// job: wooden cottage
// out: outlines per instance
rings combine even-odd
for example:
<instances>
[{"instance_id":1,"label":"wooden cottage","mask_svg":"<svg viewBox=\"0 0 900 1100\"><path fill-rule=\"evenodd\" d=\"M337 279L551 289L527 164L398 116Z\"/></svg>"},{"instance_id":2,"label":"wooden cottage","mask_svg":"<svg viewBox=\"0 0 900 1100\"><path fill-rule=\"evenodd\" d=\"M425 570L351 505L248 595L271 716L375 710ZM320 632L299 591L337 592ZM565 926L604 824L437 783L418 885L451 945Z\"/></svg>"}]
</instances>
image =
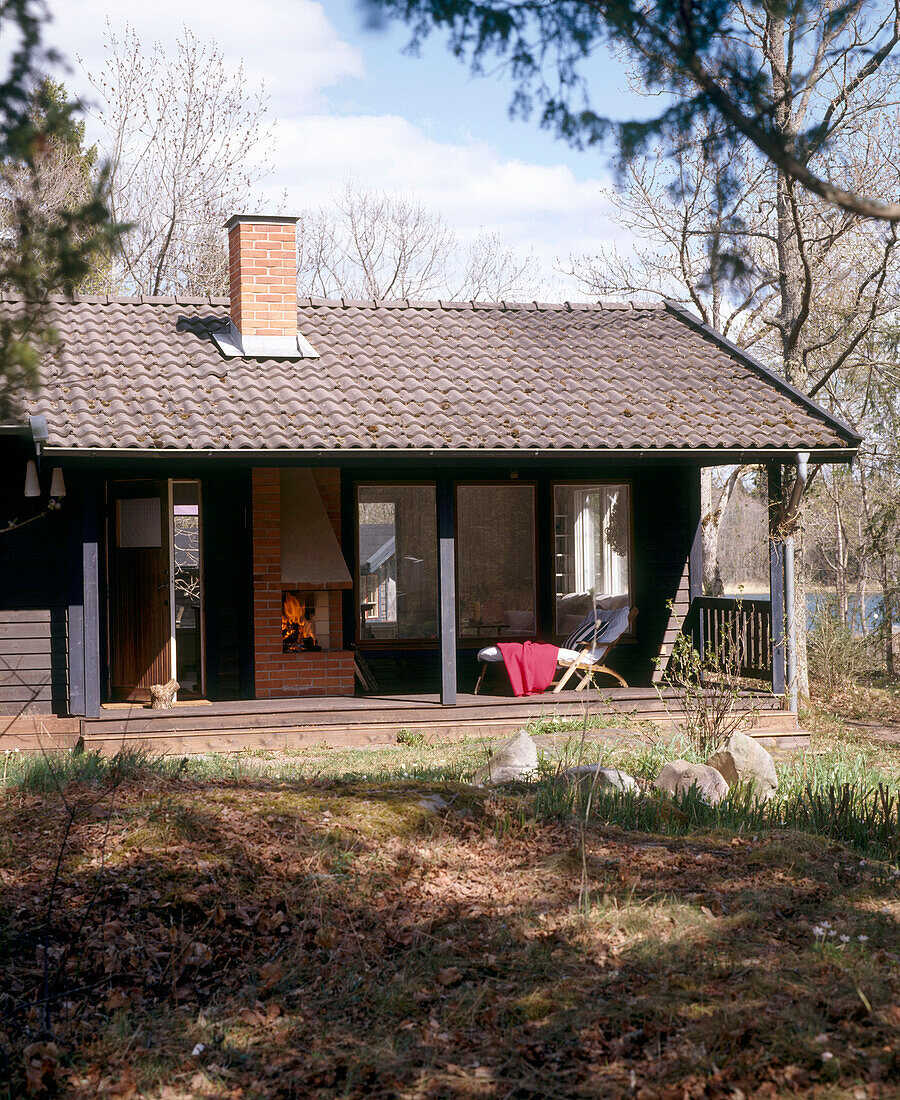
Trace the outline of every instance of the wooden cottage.
<instances>
[{"instance_id":1,"label":"wooden cottage","mask_svg":"<svg viewBox=\"0 0 900 1100\"><path fill-rule=\"evenodd\" d=\"M685 311L672 305L328 301L296 298L295 220L253 216L229 221L231 299L81 298L52 303L61 345L44 364L42 389L24 402L21 419L0 429L0 524L34 520L0 535L0 713L51 732L119 735L140 729L150 685L177 678L179 706L165 714L166 730L301 728L303 714L328 713L362 729L381 706L402 726L402 705L471 705L478 648L501 639L562 640L592 591L630 602L640 611L632 633L615 651L614 664L634 689L646 688L700 590L699 473L701 465L764 462L777 489L782 466L809 452L811 462L849 462L860 443L853 431ZM773 601L762 669L777 694L784 688L779 641L783 615L779 550L772 544ZM359 654L374 677L364 698L356 667Z\"/></svg>"}]
</instances>

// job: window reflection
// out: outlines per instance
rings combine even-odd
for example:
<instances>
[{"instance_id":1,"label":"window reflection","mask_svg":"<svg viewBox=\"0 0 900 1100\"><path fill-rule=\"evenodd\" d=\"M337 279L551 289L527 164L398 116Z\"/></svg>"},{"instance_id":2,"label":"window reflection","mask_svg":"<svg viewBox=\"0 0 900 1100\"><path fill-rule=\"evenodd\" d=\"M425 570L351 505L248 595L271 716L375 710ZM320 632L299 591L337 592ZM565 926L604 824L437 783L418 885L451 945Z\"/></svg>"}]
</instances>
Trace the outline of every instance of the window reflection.
<instances>
[{"instance_id":1,"label":"window reflection","mask_svg":"<svg viewBox=\"0 0 900 1100\"><path fill-rule=\"evenodd\" d=\"M536 632L534 495L532 485L460 485L457 490L457 539L459 627L461 637L530 637Z\"/></svg>"},{"instance_id":2,"label":"window reflection","mask_svg":"<svg viewBox=\"0 0 900 1100\"><path fill-rule=\"evenodd\" d=\"M180 686L180 694L200 694L202 690L201 673L201 616L202 596L200 514L200 491L198 482L173 482L173 511L172 524L173 536L174 582L173 586L176 663L175 676Z\"/></svg>"},{"instance_id":3,"label":"window reflection","mask_svg":"<svg viewBox=\"0 0 900 1100\"><path fill-rule=\"evenodd\" d=\"M434 486L359 486L358 493L360 640L436 639L438 633L437 550L435 491Z\"/></svg>"},{"instance_id":4,"label":"window reflection","mask_svg":"<svg viewBox=\"0 0 900 1100\"><path fill-rule=\"evenodd\" d=\"M590 611L592 595L604 607L626 606L630 601L630 497L628 484L597 484L593 485L556 485L554 491L555 517L556 634L565 635L574 630Z\"/></svg>"}]
</instances>

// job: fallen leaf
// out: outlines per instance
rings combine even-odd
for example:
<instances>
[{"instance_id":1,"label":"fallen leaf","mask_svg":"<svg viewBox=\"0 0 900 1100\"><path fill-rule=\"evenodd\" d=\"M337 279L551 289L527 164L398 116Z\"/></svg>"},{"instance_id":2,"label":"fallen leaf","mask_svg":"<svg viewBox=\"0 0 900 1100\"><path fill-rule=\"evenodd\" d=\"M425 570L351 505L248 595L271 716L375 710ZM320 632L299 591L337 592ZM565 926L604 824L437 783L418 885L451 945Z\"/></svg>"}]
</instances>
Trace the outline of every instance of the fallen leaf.
<instances>
[{"instance_id":1,"label":"fallen leaf","mask_svg":"<svg viewBox=\"0 0 900 1100\"><path fill-rule=\"evenodd\" d=\"M284 976L284 969L283 964L280 959L276 959L266 963L260 968L261 988L268 989L275 985Z\"/></svg>"},{"instance_id":2,"label":"fallen leaf","mask_svg":"<svg viewBox=\"0 0 900 1100\"><path fill-rule=\"evenodd\" d=\"M110 1100L132 1100L137 1091L137 1083L130 1066L125 1065L121 1070L117 1080L112 1080L103 1087L103 1094Z\"/></svg>"},{"instance_id":3,"label":"fallen leaf","mask_svg":"<svg viewBox=\"0 0 900 1100\"><path fill-rule=\"evenodd\" d=\"M51 1090L58 1061L59 1050L56 1044L51 1042L36 1042L27 1046L23 1052L23 1058L25 1063L26 1083L29 1092L37 1094Z\"/></svg>"}]
</instances>

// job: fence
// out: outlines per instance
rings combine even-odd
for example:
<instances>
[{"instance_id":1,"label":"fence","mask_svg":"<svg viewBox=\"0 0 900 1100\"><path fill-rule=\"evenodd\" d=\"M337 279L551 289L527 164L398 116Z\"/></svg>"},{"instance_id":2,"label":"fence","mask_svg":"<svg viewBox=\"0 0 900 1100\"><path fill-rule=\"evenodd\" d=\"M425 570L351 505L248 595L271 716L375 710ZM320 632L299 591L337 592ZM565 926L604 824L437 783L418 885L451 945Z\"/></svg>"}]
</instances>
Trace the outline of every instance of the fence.
<instances>
[{"instance_id":1,"label":"fence","mask_svg":"<svg viewBox=\"0 0 900 1100\"><path fill-rule=\"evenodd\" d=\"M741 656L740 677L771 681L773 673L772 654L772 623L771 602L767 600L703 596L692 600L691 612L686 627L690 629L701 654L711 651L723 652L726 646L737 642Z\"/></svg>"}]
</instances>

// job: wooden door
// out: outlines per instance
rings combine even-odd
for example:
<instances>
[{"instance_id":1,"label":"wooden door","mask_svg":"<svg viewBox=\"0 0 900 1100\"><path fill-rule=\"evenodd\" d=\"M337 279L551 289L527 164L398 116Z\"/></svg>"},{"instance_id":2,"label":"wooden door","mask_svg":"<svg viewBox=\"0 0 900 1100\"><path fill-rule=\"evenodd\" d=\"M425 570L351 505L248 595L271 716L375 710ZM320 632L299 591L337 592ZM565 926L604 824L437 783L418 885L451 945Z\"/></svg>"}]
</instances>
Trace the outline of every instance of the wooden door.
<instances>
[{"instance_id":1,"label":"wooden door","mask_svg":"<svg viewBox=\"0 0 900 1100\"><path fill-rule=\"evenodd\" d=\"M164 683L171 677L170 567L168 484L160 479L110 482L108 527L109 655L111 696L113 700L147 701L151 684Z\"/></svg>"}]
</instances>

